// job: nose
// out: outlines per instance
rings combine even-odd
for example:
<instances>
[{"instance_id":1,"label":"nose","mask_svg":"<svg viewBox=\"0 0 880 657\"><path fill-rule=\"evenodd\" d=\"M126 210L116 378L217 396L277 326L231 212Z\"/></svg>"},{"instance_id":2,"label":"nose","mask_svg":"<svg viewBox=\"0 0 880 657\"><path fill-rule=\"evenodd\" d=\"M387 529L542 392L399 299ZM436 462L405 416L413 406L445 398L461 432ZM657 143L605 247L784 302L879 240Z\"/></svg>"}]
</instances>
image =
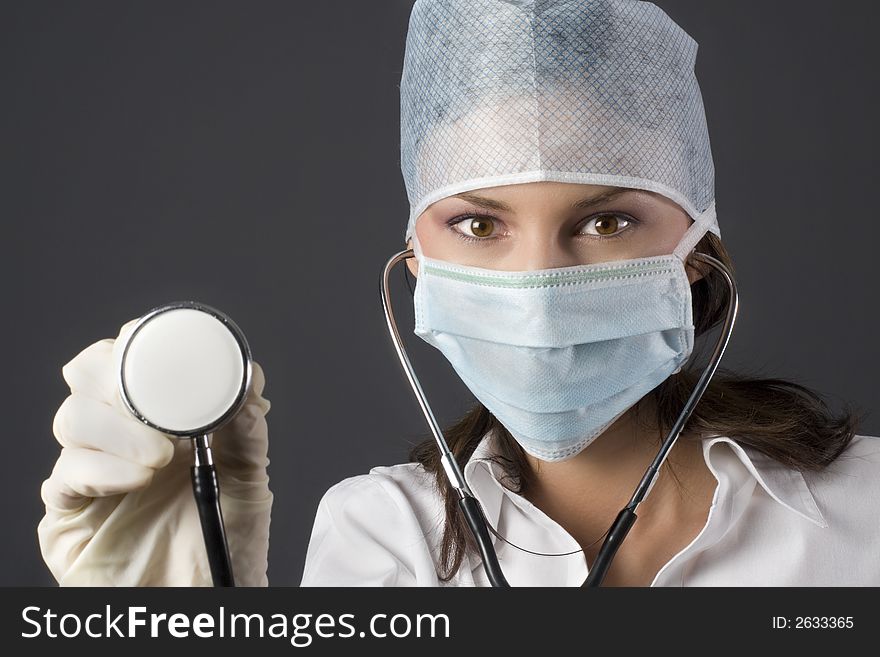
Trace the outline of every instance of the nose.
<instances>
[{"instance_id":1,"label":"nose","mask_svg":"<svg viewBox=\"0 0 880 657\"><path fill-rule=\"evenodd\" d=\"M517 271L530 271L571 266L581 264L577 253L564 239L560 232L555 230L548 230L545 225L542 230L531 231L523 236L511 254L509 269Z\"/></svg>"}]
</instances>

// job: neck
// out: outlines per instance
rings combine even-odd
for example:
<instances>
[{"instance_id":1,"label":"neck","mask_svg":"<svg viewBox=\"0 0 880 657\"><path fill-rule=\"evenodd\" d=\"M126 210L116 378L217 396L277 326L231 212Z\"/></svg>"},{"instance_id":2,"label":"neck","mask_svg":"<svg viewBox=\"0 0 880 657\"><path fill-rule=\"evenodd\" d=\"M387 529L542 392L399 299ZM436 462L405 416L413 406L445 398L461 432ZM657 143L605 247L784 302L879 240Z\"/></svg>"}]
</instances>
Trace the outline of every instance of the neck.
<instances>
[{"instance_id":1,"label":"neck","mask_svg":"<svg viewBox=\"0 0 880 657\"><path fill-rule=\"evenodd\" d=\"M636 421L635 409L630 409L581 452L565 461L547 463L527 454L532 476L526 497L567 530L586 549L590 544L596 552L602 541L596 542L607 530L619 511L626 505L666 436L658 430ZM677 528L705 512L706 495L715 480L704 461L701 441L682 435L677 439L648 496L637 510L638 520L629 534L634 537L640 535L647 545L649 537L656 538ZM650 398L642 401L647 417L653 417Z\"/></svg>"}]
</instances>

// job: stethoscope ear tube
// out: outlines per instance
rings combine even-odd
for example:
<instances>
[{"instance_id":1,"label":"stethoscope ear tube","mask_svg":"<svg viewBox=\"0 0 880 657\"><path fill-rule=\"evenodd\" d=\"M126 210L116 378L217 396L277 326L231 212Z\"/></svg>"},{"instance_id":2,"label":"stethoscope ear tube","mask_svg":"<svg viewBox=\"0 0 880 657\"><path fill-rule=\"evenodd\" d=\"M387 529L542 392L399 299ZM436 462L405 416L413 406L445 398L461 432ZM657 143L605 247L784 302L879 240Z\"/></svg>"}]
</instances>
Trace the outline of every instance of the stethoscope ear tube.
<instances>
[{"instance_id":1,"label":"stethoscope ear tube","mask_svg":"<svg viewBox=\"0 0 880 657\"><path fill-rule=\"evenodd\" d=\"M587 587L599 587L607 573L615 554L627 535L637 517L635 511L640 503L647 497L659 473L660 468L706 389L719 364L731 336L738 310L738 295L736 283L731 273L724 264L715 258L706 254L694 252L693 257L708 264L721 273L728 286L729 292L728 306L724 325L708 365L704 371L653 461L644 474L629 503L617 516L582 586Z\"/></svg>"},{"instance_id":2,"label":"stethoscope ear tube","mask_svg":"<svg viewBox=\"0 0 880 657\"><path fill-rule=\"evenodd\" d=\"M487 575L493 587L510 587L503 574L488 529L488 524L478 500L474 497L454 456L449 447L432 411L407 355L395 321L391 300L389 281L391 269L397 264L413 256L413 249L408 249L395 254L387 261L383 269L380 284L380 294L387 327L400 362L436 442L441 455L441 463L448 480L459 496L459 507L478 546Z\"/></svg>"}]
</instances>

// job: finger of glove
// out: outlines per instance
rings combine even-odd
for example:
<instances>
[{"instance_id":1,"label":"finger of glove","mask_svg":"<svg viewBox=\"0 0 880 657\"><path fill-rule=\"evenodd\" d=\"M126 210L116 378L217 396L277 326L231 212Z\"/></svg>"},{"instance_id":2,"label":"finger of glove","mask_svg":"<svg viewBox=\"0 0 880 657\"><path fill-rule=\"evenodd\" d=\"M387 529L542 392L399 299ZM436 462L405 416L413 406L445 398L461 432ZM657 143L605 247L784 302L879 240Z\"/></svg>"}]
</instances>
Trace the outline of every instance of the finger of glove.
<instances>
[{"instance_id":1,"label":"finger of glove","mask_svg":"<svg viewBox=\"0 0 880 657\"><path fill-rule=\"evenodd\" d=\"M244 481L264 481L266 477L266 468L268 464L268 429L265 417L271 406L270 402L262 396L265 386L265 376L262 368L256 361L252 361L252 382L243 406L229 422L214 433L211 443L221 475L233 476Z\"/></svg>"},{"instance_id":2,"label":"finger of glove","mask_svg":"<svg viewBox=\"0 0 880 657\"><path fill-rule=\"evenodd\" d=\"M122 344L121 340L131 329L138 320L134 319L126 323L120 330L119 336L116 340L108 338L95 342L84 349L66 364L62 367L62 375L72 392L79 392L85 395L107 403L113 403L118 398L117 385L117 362L114 358Z\"/></svg>"},{"instance_id":3,"label":"finger of glove","mask_svg":"<svg viewBox=\"0 0 880 657\"><path fill-rule=\"evenodd\" d=\"M171 461L175 453L173 439L111 406L79 393L73 393L65 399L56 413L53 424L53 434L63 447L83 448L105 452L137 464L154 469L163 467Z\"/></svg>"},{"instance_id":4,"label":"finger of glove","mask_svg":"<svg viewBox=\"0 0 880 657\"><path fill-rule=\"evenodd\" d=\"M271 408L271 402L262 396L265 389L266 381L264 370L257 361L252 361L252 369L251 384L246 397L246 403L256 404L260 408L261 414L265 416Z\"/></svg>"},{"instance_id":5,"label":"finger of glove","mask_svg":"<svg viewBox=\"0 0 880 657\"><path fill-rule=\"evenodd\" d=\"M89 499L129 492L147 487L152 481L155 470L104 452L74 447L66 447L62 450L48 479L43 482L41 489L41 496L46 506L61 510L74 510L83 506Z\"/></svg>"}]
</instances>

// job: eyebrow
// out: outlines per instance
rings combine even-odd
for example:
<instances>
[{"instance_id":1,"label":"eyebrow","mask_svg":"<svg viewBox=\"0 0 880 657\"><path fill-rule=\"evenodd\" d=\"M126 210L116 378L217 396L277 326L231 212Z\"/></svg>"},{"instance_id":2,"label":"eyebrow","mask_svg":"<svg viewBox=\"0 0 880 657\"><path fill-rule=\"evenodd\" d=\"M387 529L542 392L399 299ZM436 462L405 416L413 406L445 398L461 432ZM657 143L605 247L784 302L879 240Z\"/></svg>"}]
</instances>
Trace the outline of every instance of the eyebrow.
<instances>
[{"instance_id":1,"label":"eyebrow","mask_svg":"<svg viewBox=\"0 0 880 657\"><path fill-rule=\"evenodd\" d=\"M623 194L639 190L625 187L615 187L607 191L591 197L573 203L571 207L575 209L585 209L597 206L607 202ZM469 192L463 192L454 196L483 208L503 212L511 212L512 208L506 203Z\"/></svg>"}]
</instances>

